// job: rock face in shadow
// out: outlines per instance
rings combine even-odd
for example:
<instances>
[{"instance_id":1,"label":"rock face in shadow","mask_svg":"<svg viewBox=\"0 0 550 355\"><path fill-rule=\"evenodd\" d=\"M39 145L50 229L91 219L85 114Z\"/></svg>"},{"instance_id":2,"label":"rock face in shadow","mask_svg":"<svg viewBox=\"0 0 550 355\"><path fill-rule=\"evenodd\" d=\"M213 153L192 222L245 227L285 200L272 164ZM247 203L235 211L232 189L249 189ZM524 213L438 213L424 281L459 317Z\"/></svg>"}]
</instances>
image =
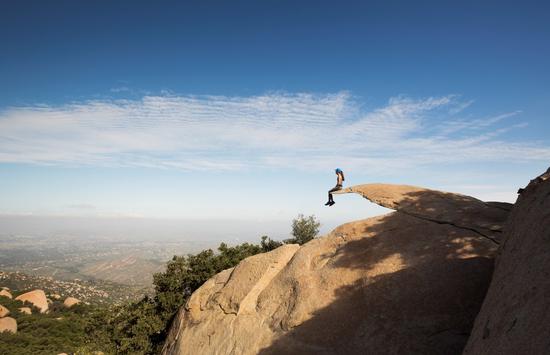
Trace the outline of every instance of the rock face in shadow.
<instances>
[{"instance_id":1,"label":"rock face in shadow","mask_svg":"<svg viewBox=\"0 0 550 355\"><path fill-rule=\"evenodd\" d=\"M464 354L550 354L550 170L531 182L520 195L511 213L506 230L504 243L499 251L494 274L490 287L476 322Z\"/></svg>"},{"instance_id":2,"label":"rock face in shadow","mask_svg":"<svg viewBox=\"0 0 550 355\"><path fill-rule=\"evenodd\" d=\"M382 199L382 184L377 198L362 187L363 192L379 203L396 208L398 212L342 225L325 237L315 239L302 246L286 245L271 252L247 258L233 269L225 270L208 281L193 294L186 306L179 310L163 350L164 354L443 354L459 354L463 349L486 292L492 273L500 227L507 214L507 210L469 197L404 186L384 185L395 188ZM451 212L458 206L462 209L457 216Z\"/></svg>"}]
</instances>

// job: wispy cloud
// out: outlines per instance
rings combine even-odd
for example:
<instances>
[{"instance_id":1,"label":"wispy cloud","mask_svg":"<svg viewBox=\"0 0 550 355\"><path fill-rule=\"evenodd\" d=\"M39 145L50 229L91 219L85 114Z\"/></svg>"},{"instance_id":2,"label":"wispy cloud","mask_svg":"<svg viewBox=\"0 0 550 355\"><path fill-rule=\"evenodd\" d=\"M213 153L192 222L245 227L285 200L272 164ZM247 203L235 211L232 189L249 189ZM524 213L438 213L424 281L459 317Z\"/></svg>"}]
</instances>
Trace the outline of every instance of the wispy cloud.
<instances>
[{"instance_id":1,"label":"wispy cloud","mask_svg":"<svg viewBox=\"0 0 550 355\"><path fill-rule=\"evenodd\" d=\"M249 97L203 96L146 96L139 100L108 100L73 103L60 106L34 106L9 108L0 113L0 162L65 165L128 166L193 170L236 170L250 168L296 167L302 169L322 169L334 165L379 170L402 168L415 164L433 164L441 162L536 160L550 160L550 147L528 142L512 142L502 138L506 131L524 123L507 121L520 112L511 112L485 118L457 119L455 115L466 109L472 102L462 102L458 96L433 97L421 99L402 97L391 98L383 107L365 110L353 96L346 92L319 95L275 93Z\"/></svg>"},{"instance_id":2,"label":"wispy cloud","mask_svg":"<svg viewBox=\"0 0 550 355\"><path fill-rule=\"evenodd\" d=\"M521 113L521 111L515 111L498 115L491 117L479 119L466 119L450 120L446 122L439 126L440 133L445 135L466 131L479 131L487 128L503 120L517 115Z\"/></svg>"}]
</instances>

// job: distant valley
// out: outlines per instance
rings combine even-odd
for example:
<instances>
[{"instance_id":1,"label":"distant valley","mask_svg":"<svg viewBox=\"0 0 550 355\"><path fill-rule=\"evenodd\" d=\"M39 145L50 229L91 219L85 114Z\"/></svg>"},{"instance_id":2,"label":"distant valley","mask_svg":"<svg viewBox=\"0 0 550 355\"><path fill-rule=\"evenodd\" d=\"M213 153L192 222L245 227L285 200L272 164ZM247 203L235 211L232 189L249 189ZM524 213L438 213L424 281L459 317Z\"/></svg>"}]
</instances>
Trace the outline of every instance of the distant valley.
<instances>
[{"instance_id":1,"label":"distant valley","mask_svg":"<svg viewBox=\"0 0 550 355\"><path fill-rule=\"evenodd\" d=\"M174 241L158 241L104 238L100 237L58 236L0 235L0 277L3 285L15 289L41 288L53 293L73 295L77 293L81 300L91 303L116 303L127 300L134 300L152 291L153 274L164 270L166 261L170 260L174 255L185 255L213 246L210 242Z\"/></svg>"}]
</instances>

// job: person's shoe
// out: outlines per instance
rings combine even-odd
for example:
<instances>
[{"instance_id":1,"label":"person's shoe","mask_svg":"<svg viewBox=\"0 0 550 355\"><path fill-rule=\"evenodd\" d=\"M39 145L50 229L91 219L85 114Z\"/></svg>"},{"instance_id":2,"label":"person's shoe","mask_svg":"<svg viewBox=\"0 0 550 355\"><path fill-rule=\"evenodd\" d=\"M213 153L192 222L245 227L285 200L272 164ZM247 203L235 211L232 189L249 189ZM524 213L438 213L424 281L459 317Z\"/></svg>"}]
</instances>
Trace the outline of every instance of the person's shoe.
<instances>
[{"instance_id":1,"label":"person's shoe","mask_svg":"<svg viewBox=\"0 0 550 355\"><path fill-rule=\"evenodd\" d=\"M329 204L329 206L331 206L335 204L335 202L334 201L330 201Z\"/></svg>"},{"instance_id":2,"label":"person's shoe","mask_svg":"<svg viewBox=\"0 0 550 355\"><path fill-rule=\"evenodd\" d=\"M325 207L326 206L330 205L331 201L329 201L325 203Z\"/></svg>"}]
</instances>

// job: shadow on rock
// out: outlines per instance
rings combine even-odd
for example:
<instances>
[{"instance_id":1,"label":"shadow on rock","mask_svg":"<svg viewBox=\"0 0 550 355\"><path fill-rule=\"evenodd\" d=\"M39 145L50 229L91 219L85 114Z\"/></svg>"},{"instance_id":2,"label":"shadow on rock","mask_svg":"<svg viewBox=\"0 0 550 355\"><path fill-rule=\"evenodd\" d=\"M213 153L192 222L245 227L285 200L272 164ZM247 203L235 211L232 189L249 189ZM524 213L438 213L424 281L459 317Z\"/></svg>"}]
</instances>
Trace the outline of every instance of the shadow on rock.
<instances>
[{"instance_id":1,"label":"shadow on rock","mask_svg":"<svg viewBox=\"0 0 550 355\"><path fill-rule=\"evenodd\" d=\"M358 281L353 285L341 287L335 291L335 300L328 306L315 312L310 319L281 336L270 347L260 350L261 354L460 354L468 338L475 317L480 307L490 279L492 270L492 260L482 257L465 259L450 259L443 262L428 262L416 267L407 268L396 272ZM454 285L463 285L459 289L448 285L450 276Z\"/></svg>"}]
</instances>

